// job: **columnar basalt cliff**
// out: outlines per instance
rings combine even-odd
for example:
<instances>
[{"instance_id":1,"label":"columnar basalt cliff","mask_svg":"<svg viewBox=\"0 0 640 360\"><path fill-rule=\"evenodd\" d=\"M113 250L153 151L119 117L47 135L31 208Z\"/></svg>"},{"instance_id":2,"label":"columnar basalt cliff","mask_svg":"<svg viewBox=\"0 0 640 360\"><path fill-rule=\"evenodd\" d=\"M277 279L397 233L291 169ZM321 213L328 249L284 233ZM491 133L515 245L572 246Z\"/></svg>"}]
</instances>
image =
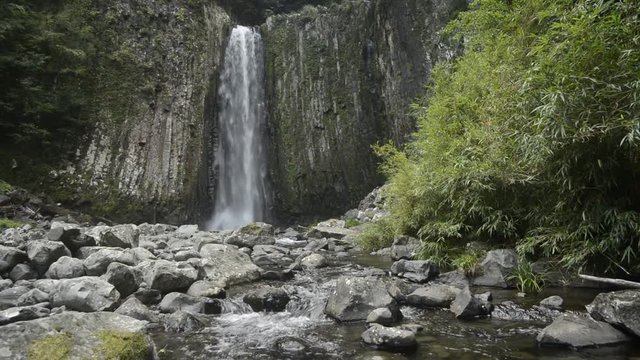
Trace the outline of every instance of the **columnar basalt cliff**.
<instances>
[{"instance_id":1,"label":"columnar basalt cliff","mask_svg":"<svg viewBox=\"0 0 640 360\"><path fill-rule=\"evenodd\" d=\"M273 171L279 213L289 215L334 215L355 203L382 181L376 170L377 161L370 148L373 143L390 140L400 145L414 128L408 106L423 89L435 63L454 54L454 47L443 44L437 33L456 12L465 7L467 1L413 0L377 0L373 1L348 1L329 7L306 7L298 13L270 17L262 27L267 50L267 80L274 164Z\"/></svg>"},{"instance_id":2,"label":"columnar basalt cliff","mask_svg":"<svg viewBox=\"0 0 640 360\"><path fill-rule=\"evenodd\" d=\"M435 63L455 53L455 47L443 44L437 33L455 13L466 6L466 0L374 0L314 1L303 7L304 1L257 1L252 12L234 2L121 0L117 2L90 5L97 22L110 32L101 36L113 49L113 65L101 70L95 105L96 129L81 142L75 163L58 177L61 197L118 220L183 222L204 220L210 215L215 194L216 171L213 157L217 139L217 98L220 67L231 25L235 23L259 24L265 44L270 179L275 191L275 218L331 215L347 209L383 180L376 171L377 161L370 148L371 144L389 139L400 145L415 127L408 106L422 90Z\"/></svg>"}]
</instances>

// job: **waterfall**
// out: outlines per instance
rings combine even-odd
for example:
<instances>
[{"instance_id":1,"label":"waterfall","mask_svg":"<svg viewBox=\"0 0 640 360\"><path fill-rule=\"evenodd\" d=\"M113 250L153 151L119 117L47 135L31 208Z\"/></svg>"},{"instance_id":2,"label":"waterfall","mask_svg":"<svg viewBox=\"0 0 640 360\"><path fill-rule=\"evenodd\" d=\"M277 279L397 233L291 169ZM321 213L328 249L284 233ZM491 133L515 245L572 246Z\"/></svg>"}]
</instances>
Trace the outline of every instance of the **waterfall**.
<instances>
[{"instance_id":1,"label":"waterfall","mask_svg":"<svg viewBox=\"0 0 640 360\"><path fill-rule=\"evenodd\" d=\"M218 95L219 110L218 114L219 134L219 142L215 155L215 166L218 172L214 212L208 228L215 230L236 228L252 222L264 220L266 209L266 190L267 156L264 142L265 124L264 56L261 36L256 30L243 26L236 26L232 31L226 51Z\"/></svg>"}]
</instances>

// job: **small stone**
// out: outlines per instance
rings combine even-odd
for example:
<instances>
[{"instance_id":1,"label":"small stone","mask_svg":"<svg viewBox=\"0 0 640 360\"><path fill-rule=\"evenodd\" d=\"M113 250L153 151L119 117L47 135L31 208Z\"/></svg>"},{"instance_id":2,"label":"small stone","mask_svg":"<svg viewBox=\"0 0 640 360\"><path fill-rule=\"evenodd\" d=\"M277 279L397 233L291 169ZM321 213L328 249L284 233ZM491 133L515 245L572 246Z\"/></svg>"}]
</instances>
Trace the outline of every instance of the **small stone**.
<instances>
[{"instance_id":1,"label":"small stone","mask_svg":"<svg viewBox=\"0 0 640 360\"><path fill-rule=\"evenodd\" d=\"M416 348L417 343L414 332L397 328L384 327L380 325L375 324L365 331L361 336L362 340L367 344L376 346L377 348L388 349L399 349Z\"/></svg>"},{"instance_id":2,"label":"small stone","mask_svg":"<svg viewBox=\"0 0 640 360\"><path fill-rule=\"evenodd\" d=\"M284 290L268 286L251 292L243 297L243 301L251 306L254 312L259 312L263 311L270 312L277 312L284 311L288 302L290 301L290 297Z\"/></svg>"},{"instance_id":3,"label":"small stone","mask_svg":"<svg viewBox=\"0 0 640 360\"><path fill-rule=\"evenodd\" d=\"M403 316L401 312L397 307L393 307L393 310L387 307L374 309L369 315L366 320L367 323L374 323L386 326L390 325L401 320L402 320Z\"/></svg>"},{"instance_id":4,"label":"small stone","mask_svg":"<svg viewBox=\"0 0 640 360\"><path fill-rule=\"evenodd\" d=\"M546 298L540 301L540 305L550 309L559 310L561 310L564 301L562 297L555 295Z\"/></svg>"}]
</instances>

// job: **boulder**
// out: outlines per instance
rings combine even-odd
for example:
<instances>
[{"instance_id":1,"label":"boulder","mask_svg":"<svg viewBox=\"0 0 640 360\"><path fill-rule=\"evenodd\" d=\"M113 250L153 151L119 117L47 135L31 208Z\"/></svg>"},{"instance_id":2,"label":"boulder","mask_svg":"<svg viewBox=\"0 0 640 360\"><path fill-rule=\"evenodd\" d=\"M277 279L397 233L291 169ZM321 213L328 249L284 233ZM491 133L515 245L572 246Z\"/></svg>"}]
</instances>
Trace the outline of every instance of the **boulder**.
<instances>
[{"instance_id":1,"label":"boulder","mask_svg":"<svg viewBox=\"0 0 640 360\"><path fill-rule=\"evenodd\" d=\"M224 289L217 286L216 283L206 280L200 280L193 283L189 288L187 292L188 295L196 297L221 298L226 298L226 293Z\"/></svg>"},{"instance_id":2,"label":"boulder","mask_svg":"<svg viewBox=\"0 0 640 360\"><path fill-rule=\"evenodd\" d=\"M90 276L99 276L104 274L110 264L116 262L131 266L135 265L136 261L134 257L131 253L126 252L122 249L114 248L101 248L84 259L84 263L86 274Z\"/></svg>"},{"instance_id":3,"label":"boulder","mask_svg":"<svg viewBox=\"0 0 640 360\"><path fill-rule=\"evenodd\" d=\"M28 261L27 253L18 249L11 247L4 246L0 245L0 261L4 261L2 272L7 272L14 268L17 264L22 263Z\"/></svg>"},{"instance_id":4,"label":"boulder","mask_svg":"<svg viewBox=\"0 0 640 360\"><path fill-rule=\"evenodd\" d=\"M101 277L115 287L123 298L127 297L138 289L137 277L134 268L120 263L111 263L108 267L106 273Z\"/></svg>"},{"instance_id":5,"label":"boulder","mask_svg":"<svg viewBox=\"0 0 640 360\"><path fill-rule=\"evenodd\" d=\"M374 324L361 335L362 340L367 344L375 346L376 348L392 350L400 350L414 348L417 346L416 336L414 332L397 328L392 328Z\"/></svg>"},{"instance_id":6,"label":"boulder","mask_svg":"<svg viewBox=\"0 0 640 360\"><path fill-rule=\"evenodd\" d=\"M343 276L336 280L336 287L329 297L324 313L340 321L354 321L365 320L371 311L377 308L396 306L396 302L390 295L387 290L387 284L379 278L369 277L364 278Z\"/></svg>"},{"instance_id":7,"label":"boulder","mask_svg":"<svg viewBox=\"0 0 640 360\"><path fill-rule=\"evenodd\" d=\"M414 259L418 252L420 251L422 244L418 239L409 236L404 235L400 236L396 236L390 250L390 255L393 260L399 260L403 259L410 260Z\"/></svg>"},{"instance_id":8,"label":"boulder","mask_svg":"<svg viewBox=\"0 0 640 360\"><path fill-rule=\"evenodd\" d=\"M58 282L50 295L52 307L64 306L68 309L85 312L92 312L108 310L114 310L120 298L120 295L114 286L102 279L95 277L82 277L78 278L58 280Z\"/></svg>"},{"instance_id":9,"label":"boulder","mask_svg":"<svg viewBox=\"0 0 640 360\"><path fill-rule=\"evenodd\" d=\"M31 290L29 287L23 286L14 286L14 287L1 291L0 292L0 310L18 306L18 301L20 297Z\"/></svg>"},{"instance_id":10,"label":"boulder","mask_svg":"<svg viewBox=\"0 0 640 360\"><path fill-rule=\"evenodd\" d=\"M458 288L463 289L469 287L470 285L469 281L465 273L461 270L456 270L441 274L433 281L433 283L450 285Z\"/></svg>"},{"instance_id":11,"label":"boulder","mask_svg":"<svg viewBox=\"0 0 640 360\"><path fill-rule=\"evenodd\" d=\"M322 239L323 238L329 238L342 239L348 237L354 237L358 234L354 230L343 228L345 227L335 227L318 225L313 227L307 232L306 236L310 238Z\"/></svg>"},{"instance_id":12,"label":"boulder","mask_svg":"<svg viewBox=\"0 0 640 360\"><path fill-rule=\"evenodd\" d=\"M571 313L558 317L553 323L542 330L538 335L536 339L540 346L561 346L575 348L594 347L617 344L627 342L631 340L629 336L607 323L603 322L597 321L586 315L575 314Z\"/></svg>"},{"instance_id":13,"label":"boulder","mask_svg":"<svg viewBox=\"0 0 640 360\"><path fill-rule=\"evenodd\" d=\"M256 246L261 245L271 245L275 244L275 238L270 236L261 236L242 234L233 234L227 238L226 237L225 244L237 246L241 248L246 247L252 249Z\"/></svg>"},{"instance_id":14,"label":"boulder","mask_svg":"<svg viewBox=\"0 0 640 360\"><path fill-rule=\"evenodd\" d=\"M85 276L85 269L83 261L79 259L74 258L67 256L63 256L51 265L45 274L45 277L53 279L58 279L75 278Z\"/></svg>"},{"instance_id":15,"label":"boulder","mask_svg":"<svg viewBox=\"0 0 640 360\"><path fill-rule=\"evenodd\" d=\"M147 321L154 323L159 321L159 317L139 300L135 297L130 297L115 310L115 314L116 313L131 317L135 319Z\"/></svg>"},{"instance_id":16,"label":"boulder","mask_svg":"<svg viewBox=\"0 0 640 360\"><path fill-rule=\"evenodd\" d=\"M329 264L328 263L326 259L323 255L315 253L307 256L301 259L300 264L302 268L309 269L315 269L325 267Z\"/></svg>"},{"instance_id":17,"label":"boulder","mask_svg":"<svg viewBox=\"0 0 640 360\"><path fill-rule=\"evenodd\" d=\"M274 227L269 224L261 222L255 222L257 223L252 223L244 226L236 231L234 232L237 234L251 235L258 236L274 236Z\"/></svg>"},{"instance_id":18,"label":"boulder","mask_svg":"<svg viewBox=\"0 0 640 360\"><path fill-rule=\"evenodd\" d=\"M18 298L17 302L17 306L29 306L47 302L49 302L49 294L39 289L34 288L23 294Z\"/></svg>"},{"instance_id":19,"label":"boulder","mask_svg":"<svg viewBox=\"0 0 640 360\"><path fill-rule=\"evenodd\" d=\"M511 301L505 301L494 306L491 316L494 319L513 321L532 321L546 323L550 323L563 314L558 309L552 309L547 307L535 305L528 309L524 309L519 305Z\"/></svg>"},{"instance_id":20,"label":"boulder","mask_svg":"<svg viewBox=\"0 0 640 360\"><path fill-rule=\"evenodd\" d=\"M0 312L0 326L16 322L23 321L32 320L41 318L49 316L50 312L48 308L41 306L21 306L7 309Z\"/></svg>"},{"instance_id":21,"label":"boulder","mask_svg":"<svg viewBox=\"0 0 640 360\"><path fill-rule=\"evenodd\" d=\"M0 292L5 290L8 289L13 286L13 284L12 280L8 279L3 279L1 280L0 281Z\"/></svg>"},{"instance_id":22,"label":"boulder","mask_svg":"<svg viewBox=\"0 0 640 360\"><path fill-rule=\"evenodd\" d=\"M298 240L294 237L286 237L282 238L279 238L275 240L275 245L289 249L296 249L303 248L308 244L307 241L303 240Z\"/></svg>"},{"instance_id":23,"label":"boulder","mask_svg":"<svg viewBox=\"0 0 640 360\"><path fill-rule=\"evenodd\" d=\"M591 304L587 305L587 309L590 315L596 320L603 321L622 329L636 336L640 336L640 290L625 290L606 293L602 293L597 296Z\"/></svg>"},{"instance_id":24,"label":"boulder","mask_svg":"<svg viewBox=\"0 0 640 360\"><path fill-rule=\"evenodd\" d=\"M79 248L87 246L95 246L96 242L94 238L83 234L81 229L77 224L73 224L60 222L52 222L50 230L47 234L47 238L52 241L61 241L69 250L76 252Z\"/></svg>"},{"instance_id":25,"label":"boulder","mask_svg":"<svg viewBox=\"0 0 640 360\"><path fill-rule=\"evenodd\" d=\"M480 265L482 269L482 275L474 279L473 283L477 286L483 286L507 288L514 287L515 285L515 280L510 278L513 272L518 267L518 257L515 251L510 249L502 249L489 251Z\"/></svg>"},{"instance_id":26,"label":"boulder","mask_svg":"<svg viewBox=\"0 0 640 360\"><path fill-rule=\"evenodd\" d=\"M193 314L179 310L164 318L164 326L166 331L176 333L197 331L203 329L206 325L206 323Z\"/></svg>"},{"instance_id":27,"label":"boulder","mask_svg":"<svg viewBox=\"0 0 640 360\"><path fill-rule=\"evenodd\" d=\"M179 263L163 260L144 261L135 268L141 275L143 281L147 283L150 288L158 290L163 293L167 293L177 291L183 291L189 288L198 278L198 271L187 263Z\"/></svg>"},{"instance_id":28,"label":"boulder","mask_svg":"<svg viewBox=\"0 0 640 360\"><path fill-rule=\"evenodd\" d=\"M66 255L70 255L69 250L62 243L48 240L40 240L38 241L30 241L27 245L27 254L32 265L39 274L42 275L48 270L49 266L61 257Z\"/></svg>"},{"instance_id":29,"label":"boulder","mask_svg":"<svg viewBox=\"0 0 640 360\"><path fill-rule=\"evenodd\" d=\"M175 236L181 238L189 238L196 234L199 230L199 229L198 225L194 224L190 224L186 225L183 225L177 228L174 233Z\"/></svg>"},{"instance_id":30,"label":"boulder","mask_svg":"<svg viewBox=\"0 0 640 360\"><path fill-rule=\"evenodd\" d=\"M9 274L9 278L14 282L22 280L32 280L38 278L38 272L29 265L24 263L22 263L17 265L13 268Z\"/></svg>"},{"instance_id":31,"label":"boulder","mask_svg":"<svg viewBox=\"0 0 640 360\"><path fill-rule=\"evenodd\" d=\"M272 245L258 245L253 248L251 255L251 259L255 265L265 268L285 268L292 264L294 261L289 255L289 249Z\"/></svg>"},{"instance_id":32,"label":"boulder","mask_svg":"<svg viewBox=\"0 0 640 360\"><path fill-rule=\"evenodd\" d=\"M406 260L402 259L393 263L391 267L391 274L402 277L414 282L421 283L425 283L437 277L440 273L439 268L430 260Z\"/></svg>"},{"instance_id":33,"label":"boulder","mask_svg":"<svg viewBox=\"0 0 640 360\"><path fill-rule=\"evenodd\" d=\"M153 289L149 289L146 284L147 283L142 283L137 291L131 295L136 298L141 302L146 305L154 305L159 303L162 299L162 294L159 290Z\"/></svg>"},{"instance_id":34,"label":"boulder","mask_svg":"<svg viewBox=\"0 0 640 360\"><path fill-rule=\"evenodd\" d=\"M449 307L461 290L453 286L438 284L434 284L428 286L419 288L417 289L406 297L406 302L410 305L418 307L431 307L444 308Z\"/></svg>"},{"instance_id":35,"label":"boulder","mask_svg":"<svg viewBox=\"0 0 640 360\"><path fill-rule=\"evenodd\" d=\"M243 301L251 306L252 310L256 312L266 311L267 312L277 312L284 311L288 302L290 301L289 295L282 289L271 287L264 287L253 291L243 297Z\"/></svg>"},{"instance_id":36,"label":"boulder","mask_svg":"<svg viewBox=\"0 0 640 360\"><path fill-rule=\"evenodd\" d=\"M558 310L561 310L564 302L563 298L559 296L555 295L548 297L540 301L539 305L550 309ZM640 322L640 317L639 320Z\"/></svg>"},{"instance_id":37,"label":"boulder","mask_svg":"<svg viewBox=\"0 0 640 360\"><path fill-rule=\"evenodd\" d=\"M366 321L366 323L372 323L379 324L384 326L388 326L394 323L401 321L403 317L402 313L397 306L392 306L391 308L387 307L379 308L375 309L368 314Z\"/></svg>"},{"instance_id":38,"label":"boulder","mask_svg":"<svg viewBox=\"0 0 640 360\"><path fill-rule=\"evenodd\" d=\"M198 266L206 278L217 283L219 287L224 288L228 286L254 281L260 279L260 272L258 266L251 262L250 257L233 246L216 244L205 244L200 251L202 259L192 259L197 261Z\"/></svg>"},{"instance_id":39,"label":"boulder","mask_svg":"<svg viewBox=\"0 0 640 360\"><path fill-rule=\"evenodd\" d=\"M0 359L10 359L14 360L55 358L84 359L102 358L104 354L103 336L110 334L135 335L140 336L141 342L132 341L123 343L118 343L117 346L124 346L128 351L128 357L139 359L154 358L155 351L150 338L143 334L147 322L137 320L127 316L106 312L91 313L89 314L66 311L59 314L34 320L20 322L3 326L0 335ZM69 346L68 352L58 347L68 342ZM121 356L113 349L109 349L112 357ZM141 346L141 348L130 348L133 344Z\"/></svg>"},{"instance_id":40,"label":"boulder","mask_svg":"<svg viewBox=\"0 0 640 360\"><path fill-rule=\"evenodd\" d=\"M93 238L96 243L101 246L125 248L134 248L138 246L139 237L140 233L136 225L128 224L121 225L117 225L112 227L104 226L98 226L93 228L86 232L86 236Z\"/></svg>"},{"instance_id":41,"label":"boulder","mask_svg":"<svg viewBox=\"0 0 640 360\"><path fill-rule=\"evenodd\" d=\"M493 308L489 308L481 301L472 295L469 289L465 288L458 293L455 299L451 304L450 311L453 312L458 319L470 319L490 315Z\"/></svg>"},{"instance_id":42,"label":"boulder","mask_svg":"<svg viewBox=\"0 0 640 360\"><path fill-rule=\"evenodd\" d=\"M222 310L222 306L219 300L201 297L194 297L186 294L175 292L173 292L166 295L159 304L160 311L164 313L172 313L180 310L183 311L195 313L210 314L220 314Z\"/></svg>"}]
</instances>

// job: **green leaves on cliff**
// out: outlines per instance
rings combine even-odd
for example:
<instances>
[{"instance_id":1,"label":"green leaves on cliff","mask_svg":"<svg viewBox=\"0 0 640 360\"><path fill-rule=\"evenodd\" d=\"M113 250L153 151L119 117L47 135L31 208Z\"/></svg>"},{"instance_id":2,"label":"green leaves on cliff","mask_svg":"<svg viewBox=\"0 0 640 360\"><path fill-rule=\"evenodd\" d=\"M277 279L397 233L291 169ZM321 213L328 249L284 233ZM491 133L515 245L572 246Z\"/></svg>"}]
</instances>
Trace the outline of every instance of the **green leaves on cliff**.
<instances>
[{"instance_id":1,"label":"green leaves on cliff","mask_svg":"<svg viewBox=\"0 0 640 360\"><path fill-rule=\"evenodd\" d=\"M640 254L640 147L640 3L636 0L610 1L578 0L540 0L526 1L478 0L447 27L446 34L464 39L467 52L455 62L440 65L434 73L434 83L424 100L415 106L420 126L414 140L402 153L387 145L376 148L385 160L382 169L390 178L391 221L395 232L419 235L426 242L462 243L474 240L488 241L498 244L517 244L519 252L558 259L567 266L594 266L613 271L637 271Z\"/></svg>"}]
</instances>

